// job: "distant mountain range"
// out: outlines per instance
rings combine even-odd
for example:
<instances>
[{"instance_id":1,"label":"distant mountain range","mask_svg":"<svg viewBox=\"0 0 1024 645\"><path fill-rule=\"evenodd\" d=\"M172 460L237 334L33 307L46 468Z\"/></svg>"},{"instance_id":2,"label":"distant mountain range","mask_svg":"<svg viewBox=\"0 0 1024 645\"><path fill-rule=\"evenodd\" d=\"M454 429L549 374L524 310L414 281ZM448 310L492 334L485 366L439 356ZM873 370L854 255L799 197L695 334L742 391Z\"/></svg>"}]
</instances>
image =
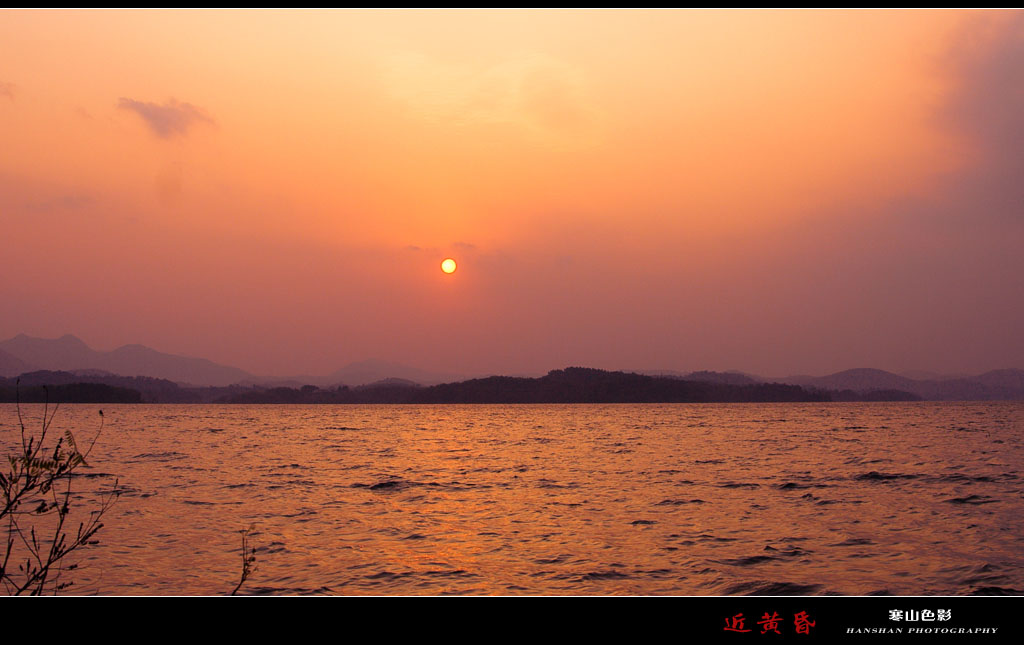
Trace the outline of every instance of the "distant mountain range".
<instances>
[{"instance_id":1,"label":"distant mountain range","mask_svg":"<svg viewBox=\"0 0 1024 645\"><path fill-rule=\"evenodd\" d=\"M10 377L36 371L57 371L75 373L91 371L121 376L163 379L190 386L226 386L235 384L295 387L309 384L325 387L342 385L357 386L395 378L426 385L463 380L463 375L437 373L375 359L351 363L330 374L321 376L257 376L235 367L221 365L205 359L180 356L161 352L142 345L126 345L108 352L94 350L77 337L69 334L56 339L44 339L21 334L0 343L0 377Z\"/></svg>"},{"instance_id":2,"label":"distant mountain range","mask_svg":"<svg viewBox=\"0 0 1024 645\"><path fill-rule=\"evenodd\" d=\"M1003 369L990 371L976 376L923 379L914 379L881 370L868 368L852 369L821 377L799 376L775 379L779 382L835 391L848 390L859 392L876 389L900 390L912 393L926 400L1024 400L1024 369Z\"/></svg>"},{"instance_id":3,"label":"distant mountain range","mask_svg":"<svg viewBox=\"0 0 1024 645\"><path fill-rule=\"evenodd\" d=\"M252 376L241 369L216 364L206 359L185 357L163 353L141 345L126 345L108 352L93 350L75 336L66 335L56 339L42 339L21 334L0 343L0 376L12 376L34 370L72 371L81 370L100 370L121 376L143 376L166 379L179 383L224 386L239 382Z\"/></svg>"},{"instance_id":4,"label":"distant mountain range","mask_svg":"<svg viewBox=\"0 0 1024 645\"><path fill-rule=\"evenodd\" d=\"M768 378L736 372L714 372L704 371L684 373L667 370L643 372L648 375L663 376L685 380L737 385L756 383L779 383L797 385L805 388L835 392L850 392L860 395L871 392L906 392L925 400L1024 400L1024 369L1008 369L994 370L975 376L946 376L934 375L930 378L912 378L873 368L856 368L824 376L801 375L776 378Z\"/></svg>"},{"instance_id":5,"label":"distant mountain range","mask_svg":"<svg viewBox=\"0 0 1024 645\"><path fill-rule=\"evenodd\" d=\"M21 334L0 343L0 377L13 377L36 372L25 384L41 385L45 383L67 385L77 382L101 383L142 392L145 399L170 401L207 400L213 393L198 393L199 388L232 388L232 392L248 388L336 388L340 386L357 387L369 385L392 387L430 386L466 381L467 375L437 373L385 361L371 360L355 362L324 376L261 377L237 368L218 364L208 360L164 353L141 345L127 345L108 352L93 350L76 336L66 335L56 339L36 338ZM868 368L858 368L823 376L800 375L777 378L768 378L737 372L683 372L668 370L634 372L645 376L738 387L775 383L842 394L833 400L895 400L908 397L930 400L1024 400L1024 369L1001 369L974 376L940 376L921 372L904 375Z\"/></svg>"}]
</instances>

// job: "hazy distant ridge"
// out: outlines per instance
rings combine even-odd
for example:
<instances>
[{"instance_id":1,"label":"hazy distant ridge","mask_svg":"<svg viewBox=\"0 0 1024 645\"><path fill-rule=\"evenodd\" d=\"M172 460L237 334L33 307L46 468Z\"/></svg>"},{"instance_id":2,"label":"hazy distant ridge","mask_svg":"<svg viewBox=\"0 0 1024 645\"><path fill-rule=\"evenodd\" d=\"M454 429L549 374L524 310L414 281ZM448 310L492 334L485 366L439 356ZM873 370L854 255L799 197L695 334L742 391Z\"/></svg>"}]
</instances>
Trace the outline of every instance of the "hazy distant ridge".
<instances>
[{"instance_id":1,"label":"hazy distant ridge","mask_svg":"<svg viewBox=\"0 0 1024 645\"><path fill-rule=\"evenodd\" d=\"M913 393L925 400L1024 400L1024 369L1005 369L995 370L971 377L918 380L901 376L882 370L866 368L856 368L821 377L795 376L775 380L796 385L837 391L846 390L861 392L876 390L899 390Z\"/></svg>"},{"instance_id":2,"label":"hazy distant ridge","mask_svg":"<svg viewBox=\"0 0 1024 645\"><path fill-rule=\"evenodd\" d=\"M57 339L42 339L20 334L14 338L0 342L0 350L39 370L69 371L82 370L102 370L122 376L142 376L166 379L179 383L222 386L233 384L253 376L243 370L214 363L206 359L186 357L163 353L141 345L127 345L108 352L93 350L75 336L67 335ZM5 376L15 375L5 370Z\"/></svg>"},{"instance_id":3,"label":"hazy distant ridge","mask_svg":"<svg viewBox=\"0 0 1024 645\"><path fill-rule=\"evenodd\" d=\"M19 358L5 351L0 350L0 377L15 376L35 369L30 364Z\"/></svg>"},{"instance_id":4,"label":"hazy distant ridge","mask_svg":"<svg viewBox=\"0 0 1024 645\"><path fill-rule=\"evenodd\" d=\"M197 392L202 387L234 387L233 394L254 388L264 390L270 388L297 389L303 386L332 389L390 382L385 389L403 381L425 386L467 382L467 376L439 373L374 359L356 362L323 376L259 377L238 368L218 364L206 359L171 355L140 345L127 345L108 352L96 351L74 336L66 335L57 339L42 339L21 334L0 344L0 377L11 377L32 372L62 372L74 374L77 381L59 380L63 386L76 382L92 382L141 391L146 400L182 402L190 400L211 400L212 392ZM776 383L832 392L835 400L897 400L907 393L926 400L1024 400L1024 369L999 369L975 376L916 379L873 368L856 368L824 376L799 375L780 378L768 378L737 372L651 370L631 373L660 379L741 387ZM495 376L514 388L529 379ZM124 381L136 377L162 380L166 382ZM174 391L169 385L183 386ZM487 379L472 379L479 384Z\"/></svg>"}]
</instances>

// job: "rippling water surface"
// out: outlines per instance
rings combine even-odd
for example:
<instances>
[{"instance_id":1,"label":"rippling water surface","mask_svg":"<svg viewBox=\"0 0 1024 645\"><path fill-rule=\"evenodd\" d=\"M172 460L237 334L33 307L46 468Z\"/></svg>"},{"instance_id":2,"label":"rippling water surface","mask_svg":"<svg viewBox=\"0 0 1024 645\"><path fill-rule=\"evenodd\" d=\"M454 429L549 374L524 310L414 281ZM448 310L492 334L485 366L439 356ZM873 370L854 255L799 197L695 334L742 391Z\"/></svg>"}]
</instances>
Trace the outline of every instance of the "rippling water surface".
<instances>
[{"instance_id":1,"label":"rippling water surface","mask_svg":"<svg viewBox=\"0 0 1024 645\"><path fill-rule=\"evenodd\" d=\"M58 411L53 430L72 429L81 442L98 427L97 409L104 408L106 423L85 476L77 480L77 508L88 508L95 490L117 475L126 491L107 516L99 545L82 552L72 592L111 594L221 594L230 592L240 575L239 530L255 524L258 569L243 589L249 593L419 594L838 594L963 595L977 593L1024 594L1024 443L1024 403L978 403L338 406L65 405ZM0 445L8 453L17 428L15 407L0 405ZM38 423L42 406L21 406L30 427Z\"/></svg>"}]
</instances>

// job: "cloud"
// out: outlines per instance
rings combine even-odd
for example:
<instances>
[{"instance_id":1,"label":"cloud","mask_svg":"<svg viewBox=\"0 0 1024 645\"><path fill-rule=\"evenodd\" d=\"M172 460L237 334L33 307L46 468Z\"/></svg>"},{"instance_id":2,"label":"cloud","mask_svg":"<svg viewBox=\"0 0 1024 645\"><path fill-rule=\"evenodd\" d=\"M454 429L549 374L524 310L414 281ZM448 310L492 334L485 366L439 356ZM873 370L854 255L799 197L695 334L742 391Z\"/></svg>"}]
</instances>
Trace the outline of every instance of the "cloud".
<instances>
[{"instance_id":1,"label":"cloud","mask_svg":"<svg viewBox=\"0 0 1024 645\"><path fill-rule=\"evenodd\" d=\"M97 204L98 200L94 194L69 185L65 185L57 182L35 181L27 177L0 173L0 211L13 215L24 212L37 215L79 212L86 211Z\"/></svg>"},{"instance_id":2,"label":"cloud","mask_svg":"<svg viewBox=\"0 0 1024 645\"><path fill-rule=\"evenodd\" d=\"M492 65L446 63L429 58L417 52L404 52L391 56L385 63L383 77L394 97L405 103L420 117L430 121L460 124L497 124L514 125L547 135L572 136L592 136L600 113L587 94L585 79L580 70L563 61L541 54L523 54Z\"/></svg>"},{"instance_id":3,"label":"cloud","mask_svg":"<svg viewBox=\"0 0 1024 645\"><path fill-rule=\"evenodd\" d=\"M16 87L13 83L0 81L0 97L5 97L13 101L15 97L15 87Z\"/></svg>"},{"instance_id":4,"label":"cloud","mask_svg":"<svg viewBox=\"0 0 1024 645\"><path fill-rule=\"evenodd\" d=\"M936 178L927 194L911 193L870 211L837 203L823 214L765 236L743 261L742 270L755 282L740 286L734 301L758 302L758 291L772 294L772 301L762 306L776 317L758 321L765 330L779 324L778 338L787 355L771 355L755 346L746 348L751 360L793 366L803 360L808 371L844 368L854 362L903 369L927 367L939 371L982 371L996 367L1020 365L1024 358L1024 342L1019 332L1024 322L1024 193L1024 15L989 14L967 21L939 60L949 90L934 113L938 126L959 139L948 153L963 156L957 169ZM761 331L737 326L732 335L747 339ZM724 292L735 287L725 282L717 290ZM818 294L810 301L802 294Z\"/></svg>"},{"instance_id":5,"label":"cloud","mask_svg":"<svg viewBox=\"0 0 1024 645\"><path fill-rule=\"evenodd\" d=\"M71 211L89 208L96 204L96 199L92 196L87 194L76 192L61 193L49 195L37 201L28 202L24 206L26 210L38 213L60 211Z\"/></svg>"},{"instance_id":6,"label":"cloud","mask_svg":"<svg viewBox=\"0 0 1024 645\"><path fill-rule=\"evenodd\" d=\"M1008 18L983 16L965 24L943 62L952 73L959 87L945 109L945 115L957 126L976 137L987 147L1005 149L1006 135L1024 136L1017 127L1024 119L1024 93L1021 88L1024 81L1024 13L1017 13Z\"/></svg>"},{"instance_id":7,"label":"cloud","mask_svg":"<svg viewBox=\"0 0 1024 645\"><path fill-rule=\"evenodd\" d=\"M121 97L117 107L134 112L142 118L156 136L165 139L170 139L177 136L185 136L193 125L197 123L214 123L213 119L208 116L205 111L191 104L178 101L172 98L162 105Z\"/></svg>"},{"instance_id":8,"label":"cloud","mask_svg":"<svg viewBox=\"0 0 1024 645\"><path fill-rule=\"evenodd\" d=\"M948 204L959 210L994 221L1022 221L1024 198L1024 112L1024 13L1014 13L1008 16L1002 14L984 15L968 22L958 34L955 42L942 62L951 75L955 89L939 112L942 124L962 136L970 151L972 167L947 187Z\"/></svg>"}]
</instances>

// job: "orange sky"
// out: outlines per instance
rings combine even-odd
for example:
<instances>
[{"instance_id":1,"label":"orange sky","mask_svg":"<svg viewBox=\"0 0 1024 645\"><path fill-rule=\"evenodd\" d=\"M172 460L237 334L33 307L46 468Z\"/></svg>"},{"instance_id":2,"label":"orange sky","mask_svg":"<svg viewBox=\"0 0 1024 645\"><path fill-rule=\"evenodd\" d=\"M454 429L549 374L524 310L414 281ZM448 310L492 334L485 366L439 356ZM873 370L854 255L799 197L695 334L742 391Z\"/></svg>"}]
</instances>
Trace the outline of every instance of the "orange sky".
<instances>
[{"instance_id":1,"label":"orange sky","mask_svg":"<svg viewBox=\"0 0 1024 645\"><path fill-rule=\"evenodd\" d=\"M968 371L1024 365L1021 200L1020 157L1005 151L1021 138L1024 25L1021 12L909 11L0 11L0 252L7 268L0 276L0 337L73 333L100 350L135 341L168 352L201 356L259 373L322 373L370 356L453 373L537 372L572 364L625 369L736 369L777 375L870 366L898 370ZM444 277L437 265L447 255L460 261L457 274Z\"/></svg>"}]
</instances>

